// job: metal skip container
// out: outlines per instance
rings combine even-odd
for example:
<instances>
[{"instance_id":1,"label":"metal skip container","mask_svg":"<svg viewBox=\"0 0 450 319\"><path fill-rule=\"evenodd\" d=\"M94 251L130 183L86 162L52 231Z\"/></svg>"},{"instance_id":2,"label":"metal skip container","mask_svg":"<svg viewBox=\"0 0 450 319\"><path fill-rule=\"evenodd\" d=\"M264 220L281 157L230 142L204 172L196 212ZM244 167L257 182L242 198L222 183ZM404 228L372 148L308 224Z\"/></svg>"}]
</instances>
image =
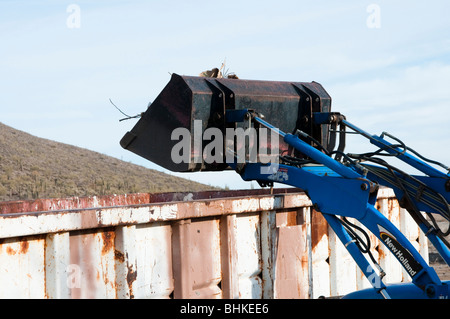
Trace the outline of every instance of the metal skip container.
<instances>
[{"instance_id":1,"label":"metal skip container","mask_svg":"<svg viewBox=\"0 0 450 319\"><path fill-rule=\"evenodd\" d=\"M217 128L225 136L226 128L234 128L240 124L226 122L226 112L230 110L251 109L263 115L265 120L277 128L287 133L294 133L298 129L302 130L326 146L328 141L328 129L326 125L314 125L312 119L313 112L331 112L331 98L321 85L316 82L295 82L267 81L185 76L173 74L170 81L151 104L133 128L123 136L120 142L122 147L169 170L176 172L219 171L229 168L226 163L223 148L218 160L211 163L204 160L201 154L205 146L212 141L204 139L203 133L209 128ZM189 136L190 147L184 161L174 161L172 157L174 148L180 140L180 135L176 132L188 132ZM288 146L282 142L276 151L281 154L288 151Z\"/></svg>"}]
</instances>

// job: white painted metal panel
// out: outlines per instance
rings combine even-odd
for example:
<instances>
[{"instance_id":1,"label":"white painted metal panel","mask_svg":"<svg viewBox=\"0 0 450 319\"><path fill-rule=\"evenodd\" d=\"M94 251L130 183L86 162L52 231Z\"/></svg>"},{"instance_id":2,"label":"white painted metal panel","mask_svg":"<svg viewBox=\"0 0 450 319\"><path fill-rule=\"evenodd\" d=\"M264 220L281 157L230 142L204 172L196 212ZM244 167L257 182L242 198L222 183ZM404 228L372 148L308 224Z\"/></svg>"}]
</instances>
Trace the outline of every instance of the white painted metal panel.
<instances>
[{"instance_id":1,"label":"white painted metal panel","mask_svg":"<svg viewBox=\"0 0 450 319\"><path fill-rule=\"evenodd\" d=\"M237 264L239 280L239 294L240 298L262 298L262 281L260 275L262 270L261 267L260 232L260 222L258 214L245 214L237 217L236 221L237 253Z\"/></svg>"},{"instance_id":2,"label":"white painted metal panel","mask_svg":"<svg viewBox=\"0 0 450 319\"><path fill-rule=\"evenodd\" d=\"M41 236L38 237L20 238L12 238L3 240L0 246L0 298L12 298L16 299L25 298L45 298L45 260L44 253L45 239Z\"/></svg>"},{"instance_id":3,"label":"white painted metal panel","mask_svg":"<svg viewBox=\"0 0 450 319\"><path fill-rule=\"evenodd\" d=\"M69 232L63 232L61 233L52 233L47 235L45 241L45 272L46 292L47 298L58 299L66 299L71 297L71 292L70 288L71 284L68 277L68 272L77 269L70 264L70 259Z\"/></svg>"},{"instance_id":4,"label":"white painted metal panel","mask_svg":"<svg viewBox=\"0 0 450 319\"><path fill-rule=\"evenodd\" d=\"M222 292L218 285L221 280L220 240L220 221L216 219L199 221L190 223L189 243L190 265L191 265L192 295L193 298L222 298Z\"/></svg>"},{"instance_id":5,"label":"white painted metal panel","mask_svg":"<svg viewBox=\"0 0 450 319\"><path fill-rule=\"evenodd\" d=\"M113 231L109 230L107 231L101 230L98 232L79 232L71 234L70 239L70 263L72 272L69 276L72 278L71 283L71 294L72 298L90 299L95 298L116 298L115 283L115 273L114 248L113 244L115 235Z\"/></svg>"},{"instance_id":6,"label":"white painted metal panel","mask_svg":"<svg viewBox=\"0 0 450 319\"><path fill-rule=\"evenodd\" d=\"M274 284L276 279L276 265L277 244L276 211L263 211L260 216L261 220L261 249L263 290L263 298L268 299L276 298L276 292L274 288Z\"/></svg>"},{"instance_id":7,"label":"white painted metal panel","mask_svg":"<svg viewBox=\"0 0 450 319\"><path fill-rule=\"evenodd\" d=\"M295 226L286 226L278 228L278 246L276 260L276 275L275 284L276 298L286 299L299 298L308 298L309 291L308 276L308 258L306 236L306 232L304 232L300 224Z\"/></svg>"},{"instance_id":8,"label":"white painted metal panel","mask_svg":"<svg viewBox=\"0 0 450 319\"><path fill-rule=\"evenodd\" d=\"M323 216L319 213L313 210L311 214L311 246L312 278L312 298L327 297L331 296L330 272L329 255L329 245L328 226Z\"/></svg>"},{"instance_id":9,"label":"white painted metal panel","mask_svg":"<svg viewBox=\"0 0 450 319\"><path fill-rule=\"evenodd\" d=\"M385 283L393 283L402 281L402 266L395 257L385 245L380 243L379 247L380 259L379 263L382 268L385 271L386 275L384 279ZM389 219L396 227L400 227L400 210L398 204L389 199L385 198L378 201L380 206L379 211Z\"/></svg>"},{"instance_id":10,"label":"white painted metal panel","mask_svg":"<svg viewBox=\"0 0 450 319\"><path fill-rule=\"evenodd\" d=\"M336 296L369 286L342 244L328 227L319 213L309 209L311 203L304 193L282 195L230 198L168 203L73 209L62 211L0 215L0 298L7 298L259 298ZM401 209L389 190L381 190L378 203L380 211L400 228L427 259L427 239L407 214ZM371 234L373 254L388 274L387 283L407 280L402 274L401 265Z\"/></svg>"},{"instance_id":11,"label":"white painted metal panel","mask_svg":"<svg viewBox=\"0 0 450 319\"><path fill-rule=\"evenodd\" d=\"M136 226L135 244L136 266L137 273L136 278L136 291L135 298L168 298L173 290L171 238L172 234L170 224L160 223L149 223Z\"/></svg>"},{"instance_id":12,"label":"white painted metal panel","mask_svg":"<svg viewBox=\"0 0 450 319\"><path fill-rule=\"evenodd\" d=\"M330 227L329 232L329 244L330 254L329 258L330 268L330 286L331 296L341 296L356 290L357 265L335 233L334 233Z\"/></svg>"}]
</instances>

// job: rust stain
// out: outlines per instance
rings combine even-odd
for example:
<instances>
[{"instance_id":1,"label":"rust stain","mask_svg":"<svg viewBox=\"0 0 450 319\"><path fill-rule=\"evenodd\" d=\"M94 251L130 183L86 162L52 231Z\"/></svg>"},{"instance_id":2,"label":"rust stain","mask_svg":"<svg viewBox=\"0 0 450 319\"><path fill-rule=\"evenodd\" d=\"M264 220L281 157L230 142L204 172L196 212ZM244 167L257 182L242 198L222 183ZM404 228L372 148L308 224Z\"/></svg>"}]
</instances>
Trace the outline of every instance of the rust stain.
<instances>
[{"instance_id":1,"label":"rust stain","mask_svg":"<svg viewBox=\"0 0 450 319\"><path fill-rule=\"evenodd\" d=\"M382 247L377 246L377 250L379 254L379 260L382 260L386 258L386 255L383 249L380 248Z\"/></svg>"},{"instance_id":2,"label":"rust stain","mask_svg":"<svg viewBox=\"0 0 450 319\"><path fill-rule=\"evenodd\" d=\"M134 266L133 265L129 265L127 261L127 274L126 279L130 294L130 299L134 299L133 287L133 283L137 278L137 271L136 271ZM114 259L119 262L124 264L127 259L128 261L128 255L127 253L119 252L121 251L115 249L114 252Z\"/></svg>"},{"instance_id":3,"label":"rust stain","mask_svg":"<svg viewBox=\"0 0 450 319\"><path fill-rule=\"evenodd\" d=\"M114 253L114 259L122 263L125 261L125 257L123 253L117 250L115 250Z\"/></svg>"},{"instance_id":4,"label":"rust stain","mask_svg":"<svg viewBox=\"0 0 450 319\"><path fill-rule=\"evenodd\" d=\"M380 210L381 206L380 202L378 200L375 204L375 208L378 210Z\"/></svg>"},{"instance_id":5,"label":"rust stain","mask_svg":"<svg viewBox=\"0 0 450 319\"><path fill-rule=\"evenodd\" d=\"M128 268L127 275L127 283L129 288L130 296L131 299L134 299L133 286L132 288L133 283L137 278L137 272L133 267L132 265L127 265L127 270Z\"/></svg>"},{"instance_id":6,"label":"rust stain","mask_svg":"<svg viewBox=\"0 0 450 319\"><path fill-rule=\"evenodd\" d=\"M108 274L105 272L103 272L103 281L105 285L109 285L108 284L112 287L112 283L110 282L108 278Z\"/></svg>"},{"instance_id":7,"label":"rust stain","mask_svg":"<svg viewBox=\"0 0 450 319\"><path fill-rule=\"evenodd\" d=\"M7 214L29 212L34 212L51 211L67 209L78 209L94 207L143 204L150 202L150 194L146 193L135 193L137 194L114 195L95 196L83 197L56 198L52 199L44 199L11 201L1 202L0 205L0 214Z\"/></svg>"},{"instance_id":8,"label":"rust stain","mask_svg":"<svg viewBox=\"0 0 450 319\"><path fill-rule=\"evenodd\" d=\"M8 246L6 249L7 254L10 255L15 255L17 252L15 250Z\"/></svg>"},{"instance_id":9,"label":"rust stain","mask_svg":"<svg viewBox=\"0 0 450 319\"><path fill-rule=\"evenodd\" d=\"M114 244L115 234L113 231L105 231L101 233L101 235L103 240L102 255L103 255L107 254L110 250L114 248Z\"/></svg>"},{"instance_id":10,"label":"rust stain","mask_svg":"<svg viewBox=\"0 0 450 319\"><path fill-rule=\"evenodd\" d=\"M317 246L324 236L328 236L328 224L325 219L320 212L318 212L313 209L311 211L311 243L313 251L314 251L316 246Z\"/></svg>"},{"instance_id":11,"label":"rust stain","mask_svg":"<svg viewBox=\"0 0 450 319\"><path fill-rule=\"evenodd\" d=\"M20 243L20 248L19 253L23 254L27 253L27 252L29 248L29 244L28 240L22 240Z\"/></svg>"},{"instance_id":12,"label":"rust stain","mask_svg":"<svg viewBox=\"0 0 450 319\"><path fill-rule=\"evenodd\" d=\"M220 295L215 286L211 288L216 281L218 286L222 289L221 277L224 283L226 278L218 276L210 267L210 263L214 261L217 256L221 256L221 249L233 241L227 235L236 233L236 225L227 220L226 214L233 214L228 208L235 199L214 199L208 198L203 202L184 202L177 204L182 217L193 217L191 225L191 220L182 223L177 227L192 225L182 230L183 238L179 233L180 241L177 251L187 247L191 249L178 254L184 256L189 254L192 259L188 262L182 261L190 271L189 275L195 287L208 287L202 294ZM129 288L130 298L135 298L133 290L133 284L137 279L137 267L135 263L128 264L127 253L115 249L115 232L113 227L94 230L80 230L71 232L70 244L74 251L71 251L71 262L80 259L87 264L84 269L88 269L93 263L90 259L90 254L81 254L78 250L89 251L93 240L102 247L95 246L95 254L100 250L102 255L109 255L102 262L109 262L113 255L116 261L123 263L126 268L126 282ZM35 248L35 239L43 240L45 253L45 234L37 237L28 236L11 239L0 239L0 252L5 251L8 255L25 254ZM311 209L311 243L313 252L322 239L328 235L328 225L320 212ZM300 264L300 270L292 268L292 274L296 274L308 268L308 255L290 254L281 251L279 258L280 265L279 269L283 275L291 274L286 271L291 271L290 257L295 257L299 260L296 265ZM287 206L291 209L281 208L276 208L278 214L284 214L285 226L301 226L301 234L306 233L306 225L300 210ZM261 233L259 221L254 223L252 217L256 212L246 211L246 205L241 204L243 211L239 212L239 219L249 219L244 222L249 225L249 230L255 234L256 242L260 241ZM107 276L107 271L116 265L105 265L102 272L91 270L86 271L86 278L100 280L102 276L105 284L115 287L115 282ZM399 206L396 199L388 199L383 207L388 213L391 220L398 215ZM236 260L237 252L228 247L222 256L228 256L225 262ZM288 235L280 246L292 245L298 241L297 237ZM379 259L385 259L385 253L381 246L376 246L379 242L374 241L376 247L372 249L378 252ZM251 246L254 254L260 256L260 246ZM302 292L298 281L297 286L292 288L299 296ZM381 206L379 201L375 204L378 210ZM184 236L189 239L188 244L183 241ZM182 258L171 254L168 258ZM228 224L219 227L220 221ZM101 218L102 211L98 211L98 217ZM231 268L236 266L231 264L225 267ZM221 227L226 228L223 236ZM261 271L254 276L261 277ZM170 263L169 268L178 263ZM155 210L151 208L150 213L154 214ZM295 251L303 249L294 247ZM69 212L61 212L62 216ZM35 209L41 209L36 204ZM180 270L183 276L185 270ZM215 245L221 241L225 243ZM225 268L224 263L219 266ZM248 211L252 209L249 204ZM195 221L196 217L202 218ZM92 240L92 234L96 234ZM303 243L298 245L304 247ZM214 238L219 238L215 242ZM168 241L173 243L173 239Z\"/></svg>"}]
</instances>

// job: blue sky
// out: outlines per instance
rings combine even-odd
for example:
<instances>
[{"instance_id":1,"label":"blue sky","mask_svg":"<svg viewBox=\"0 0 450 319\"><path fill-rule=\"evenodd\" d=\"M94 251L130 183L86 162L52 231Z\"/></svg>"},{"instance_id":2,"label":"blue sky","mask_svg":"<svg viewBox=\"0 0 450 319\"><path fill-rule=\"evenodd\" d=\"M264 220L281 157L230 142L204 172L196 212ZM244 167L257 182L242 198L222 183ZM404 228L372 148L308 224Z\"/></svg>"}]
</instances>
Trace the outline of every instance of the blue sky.
<instances>
[{"instance_id":1,"label":"blue sky","mask_svg":"<svg viewBox=\"0 0 450 319\"><path fill-rule=\"evenodd\" d=\"M148 102L153 100L170 79L169 73L193 75L220 65L226 58L226 67L241 78L284 81L316 81L322 84L333 98L332 109L346 115L347 119L369 132L376 134L388 131L425 155L450 165L450 36L449 1L345 1L118 1L32 1L0 1L0 122L38 136L90 149L154 169L163 169L121 148L118 141L136 121L118 121L122 116L109 102L109 97L128 114L136 114L145 110ZM185 174L181 176L211 184L236 188L249 187L235 172ZM353 138L348 141L348 151L366 150L367 141ZM79 27L69 28L73 12L71 4L79 8ZM373 4L379 11L377 28L371 24Z\"/></svg>"}]
</instances>

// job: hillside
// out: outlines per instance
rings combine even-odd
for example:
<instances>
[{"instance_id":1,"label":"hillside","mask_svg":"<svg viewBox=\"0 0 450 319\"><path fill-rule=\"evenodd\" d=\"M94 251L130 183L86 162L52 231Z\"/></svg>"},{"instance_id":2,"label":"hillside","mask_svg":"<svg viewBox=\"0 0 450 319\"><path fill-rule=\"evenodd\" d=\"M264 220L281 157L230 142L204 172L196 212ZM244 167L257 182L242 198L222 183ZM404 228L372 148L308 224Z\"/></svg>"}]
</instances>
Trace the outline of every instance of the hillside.
<instances>
[{"instance_id":1,"label":"hillside","mask_svg":"<svg viewBox=\"0 0 450 319\"><path fill-rule=\"evenodd\" d=\"M202 191L215 188L213 187L176 177L116 159L93 151L33 136L0 123L0 201L9 200L79 196L118 194L141 192Z\"/></svg>"}]
</instances>

